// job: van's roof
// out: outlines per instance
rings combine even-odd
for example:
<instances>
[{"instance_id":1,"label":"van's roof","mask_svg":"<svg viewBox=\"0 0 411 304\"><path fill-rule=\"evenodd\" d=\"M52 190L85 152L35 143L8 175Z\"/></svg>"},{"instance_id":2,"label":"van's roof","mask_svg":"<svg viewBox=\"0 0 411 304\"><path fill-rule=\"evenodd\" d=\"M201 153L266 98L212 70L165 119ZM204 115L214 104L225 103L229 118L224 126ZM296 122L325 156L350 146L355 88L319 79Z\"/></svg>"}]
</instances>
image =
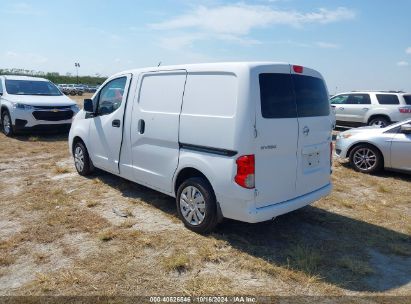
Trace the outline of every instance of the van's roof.
<instances>
[{"instance_id":1,"label":"van's roof","mask_svg":"<svg viewBox=\"0 0 411 304\"><path fill-rule=\"evenodd\" d=\"M28 76L9 75L8 75L3 75L1 76L8 80L19 80L36 81L50 81L48 80L43 78Z\"/></svg>"},{"instance_id":2,"label":"van's roof","mask_svg":"<svg viewBox=\"0 0 411 304\"><path fill-rule=\"evenodd\" d=\"M129 70L118 73L114 76L127 73L134 73L151 72L173 70L186 70L189 72L198 72L214 70L217 71L224 71L228 72L237 70L240 68L244 68L249 69L262 66L281 65L290 65L289 63L281 62L219 62L217 63L205 63L193 64L177 65L163 66L134 69Z\"/></svg>"}]
</instances>

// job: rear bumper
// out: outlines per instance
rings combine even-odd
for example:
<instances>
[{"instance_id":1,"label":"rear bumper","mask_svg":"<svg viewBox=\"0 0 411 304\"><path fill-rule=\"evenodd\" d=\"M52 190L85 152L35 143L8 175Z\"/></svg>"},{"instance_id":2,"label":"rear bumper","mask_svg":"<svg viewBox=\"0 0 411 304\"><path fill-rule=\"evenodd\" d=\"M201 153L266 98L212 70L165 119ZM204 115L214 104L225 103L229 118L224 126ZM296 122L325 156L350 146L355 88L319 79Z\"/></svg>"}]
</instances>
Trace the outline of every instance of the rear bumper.
<instances>
[{"instance_id":1,"label":"rear bumper","mask_svg":"<svg viewBox=\"0 0 411 304\"><path fill-rule=\"evenodd\" d=\"M326 186L315 191L293 199L281 203L275 204L260 208L256 208L252 210L245 215L243 219L239 219L245 222L251 223L255 223L267 221L271 220L276 217L296 210L311 204L320 199L330 194L332 189L332 184L325 185Z\"/></svg>"}]
</instances>

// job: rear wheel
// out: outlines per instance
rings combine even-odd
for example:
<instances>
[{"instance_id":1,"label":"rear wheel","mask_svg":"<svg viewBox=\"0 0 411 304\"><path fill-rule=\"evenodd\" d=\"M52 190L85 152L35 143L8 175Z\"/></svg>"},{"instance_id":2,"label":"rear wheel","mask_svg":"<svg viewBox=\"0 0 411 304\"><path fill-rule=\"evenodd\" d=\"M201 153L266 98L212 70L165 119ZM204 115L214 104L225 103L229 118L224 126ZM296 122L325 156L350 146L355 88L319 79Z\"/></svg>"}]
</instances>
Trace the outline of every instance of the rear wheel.
<instances>
[{"instance_id":1,"label":"rear wheel","mask_svg":"<svg viewBox=\"0 0 411 304\"><path fill-rule=\"evenodd\" d=\"M218 223L216 199L213 190L208 182L204 178L198 177L190 178L183 182L178 189L176 199L178 215L186 227L195 232L203 234L210 232L216 227Z\"/></svg>"},{"instance_id":2,"label":"rear wheel","mask_svg":"<svg viewBox=\"0 0 411 304\"><path fill-rule=\"evenodd\" d=\"M369 126L377 126L381 128L384 128L390 125L390 121L386 117L380 116L378 117L376 117L371 120L370 119Z\"/></svg>"},{"instance_id":3,"label":"rear wheel","mask_svg":"<svg viewBox=\"0 0 411 304\"><path fill-rule=\"evenodd\" d=\"M81 175L84 176L90 175L94 170L94 168L90 159L89 156L88 152L85 146L82 142L77 142L74 147L73 149L74 161L77 172Z\"/></svg>"},{"instance_id":4,"label":"rear wheel","mask_svg":"<svg viewBox=\"0 0 411 304\"><path fill-rule=\"evenodd\" d=\"M5 135L9 137L13 136L14 135L14 131L11 118L9 113L8 111L4 111L2 115L2 130Z\"/></svg>"},{"instance_id":5,"label":"rear wheel","mask_svg":"<svg viewBox=\"0 0 411 304\"><path fill-rule=\"evenodd\" d=\"M369 174L375 173L379 171L383 168L383 157L380 151L376 148L372 146L363 144L365 145L360 145L354 148L351 152L349 157L351 165L356 171L364 173Z\"/></svg>"}]
</instances>

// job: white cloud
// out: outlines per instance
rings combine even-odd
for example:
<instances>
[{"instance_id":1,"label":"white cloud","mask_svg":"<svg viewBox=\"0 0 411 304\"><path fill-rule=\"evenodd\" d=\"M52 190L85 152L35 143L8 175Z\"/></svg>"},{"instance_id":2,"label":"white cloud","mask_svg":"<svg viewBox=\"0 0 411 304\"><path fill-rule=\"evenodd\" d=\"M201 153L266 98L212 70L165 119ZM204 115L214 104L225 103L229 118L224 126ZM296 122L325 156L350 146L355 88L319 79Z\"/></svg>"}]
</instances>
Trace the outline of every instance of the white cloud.
<instances>
[{"instance_id":1,"label":"white cloud","mask_svg":"<svg viewBox=\"0 0 411 304\"><path fill-rule=\"evenodd\" d=\"M316 46L320 47L321 48L332 49L336 49L340 48L340 45L334 43L326 42L318 41L320 42L316 42Z\"/></svg>"},{"instance_id":2,"label":"white cloud","mask_svg":"<svg viewBox=\"0 0 411 304\"><path fill-rule=\"evenodd\" d=\"M411 47L410 47L406 49L406 53L411 55Z\"/></svg>"},{"instance_id":3,"label":"white cloud","mask_svg":"<svg viewBox=\"0 0 411 304\"><path fill-rule=\"evenodd\" d=\"M405 67L409 66L409 63L406 61L399 61L398 63L397 61L397 66L401 67Z\"/></svg>"},{"instance_id":4,"label":"white cloud","mask_svg":"<svg viewBox=\"0 0 411 304\"><path fill-rule=\"evenodd\" d=\"M200 6L190 13L176 17L170 20L154 24L150 24L152 28L159 30L195 29L211 33L237 35L237 36L249 34L252 29L266 27L272 25L286 25L296 27L300 27L305 24L326 24L355 18L355 12L349 9L342 7L332 10L321 8L316 11L307 13L274 9L269 6L257 5L236 4L209 8L204 6Z\"/></svg>"}]
</instances>

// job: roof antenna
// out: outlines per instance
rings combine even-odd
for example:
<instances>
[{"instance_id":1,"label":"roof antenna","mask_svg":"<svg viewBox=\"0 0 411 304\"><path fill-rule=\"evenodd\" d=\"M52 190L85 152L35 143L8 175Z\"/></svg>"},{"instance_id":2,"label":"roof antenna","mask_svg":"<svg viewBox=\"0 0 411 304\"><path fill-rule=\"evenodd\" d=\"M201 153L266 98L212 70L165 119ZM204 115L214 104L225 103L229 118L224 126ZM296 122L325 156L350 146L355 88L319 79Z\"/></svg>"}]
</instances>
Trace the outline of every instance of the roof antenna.
<instances>
[{"instance_id":1,"label":"roof antenna","mask_svg":"<svg viewBox=\"0 0 411 304\"><path fill-rule=\"evenodd\" d=\"M159 62L157 67L160 67L162 63L161 61Z\"/></svg>"}]
</instances>

